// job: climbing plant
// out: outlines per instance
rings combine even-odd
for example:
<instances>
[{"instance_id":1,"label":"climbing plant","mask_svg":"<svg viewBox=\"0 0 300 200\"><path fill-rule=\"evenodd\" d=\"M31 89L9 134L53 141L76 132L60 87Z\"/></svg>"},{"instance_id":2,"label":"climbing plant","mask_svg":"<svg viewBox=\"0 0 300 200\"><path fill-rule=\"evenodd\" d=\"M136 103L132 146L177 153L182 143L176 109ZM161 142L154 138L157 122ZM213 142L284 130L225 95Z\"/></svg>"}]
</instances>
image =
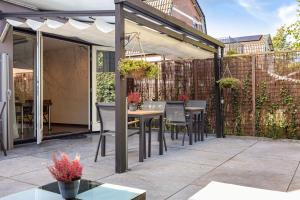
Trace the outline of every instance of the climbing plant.
<instances>
[{"instance_id":1,"label":"climbing plant","mask_svg":"<svg viewBox=\"0 0 300 200\"><path fill-rule=\"evenodd\" d=\"M268 99L266 92L266 81L262 82L257 85L258 89L258 93L255 99L256 100L256 104L255 121L255 135L258 136L263 136L262 130L261 127L261 115L262 109Z\"/></svg>"},{"instance_id":2,"label":"climbing plant","mask_svg":"<svg viewBox=\"0 0 300 200\"><path fill-rule=\"evenodd\" d=\"M297 139L297 125L298 127L297 120L297 107L298 107L290 91L287 87L283 86L280 91L281 101L282 107L283 105L286 109L285 108L284 113L287 117L289 121L288 122L285 127L286 129L286 137L289 139Z\"/></svg>"}]
</instances>

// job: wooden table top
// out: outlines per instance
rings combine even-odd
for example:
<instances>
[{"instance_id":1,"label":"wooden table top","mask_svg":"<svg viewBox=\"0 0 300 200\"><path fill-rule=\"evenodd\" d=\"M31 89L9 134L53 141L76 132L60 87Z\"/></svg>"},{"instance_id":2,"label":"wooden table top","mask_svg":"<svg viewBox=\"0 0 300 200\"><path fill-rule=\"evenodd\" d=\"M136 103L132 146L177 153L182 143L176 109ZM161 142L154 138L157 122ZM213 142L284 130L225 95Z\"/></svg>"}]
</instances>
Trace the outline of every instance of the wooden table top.
<instances>
[{"instance_id":1,"label":"wooden table top","mask_svg":"<svg viewBox=\"0 0 300 200\"><path fill-rule=\"evenodd\" d=\"M165 113L162 111L158 111L142 110L137 110L135 111L128 111L128 115L138 115L142 116L147 115L160 115Z\"/></svg>"}]
</instances>

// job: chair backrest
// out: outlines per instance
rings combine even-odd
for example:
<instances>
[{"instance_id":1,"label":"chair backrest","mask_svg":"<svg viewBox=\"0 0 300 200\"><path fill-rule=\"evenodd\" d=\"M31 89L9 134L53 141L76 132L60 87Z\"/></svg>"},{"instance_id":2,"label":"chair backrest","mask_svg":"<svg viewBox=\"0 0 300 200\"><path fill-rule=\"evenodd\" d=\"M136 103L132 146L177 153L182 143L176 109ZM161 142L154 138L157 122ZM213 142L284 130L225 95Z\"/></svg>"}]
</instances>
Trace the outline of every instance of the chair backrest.
<instances>
[{"instance_id":1,"label":"chair backrest","mask_svg":"<svg viewBox=\"0 0 300 200\"><path fill-rule=\"evenodd\" d=\"M167 122L176 123L186 123L186 117L185 113L184 102L180 101L169 101L171 102L167 102L166 105L165 109L166 111L166 118Z\"/></svg>"},{"instance_id":2,"label":"chair backrest","mask_svg":"<svg viewBox=\"0 0 300 200\"><path fill-rule=\"evenodd\" d=\"M165 101L145 101L142 106L142 110L147 110L162 111L164 112L165 111L166 103Z\"/></svg>"},{"instance_id":3,"label":"chair backrest","mask_svg":"<svg viewBox=\"0 0 300 200\"><path fill-rule=\"evenodd\" d=\"M96 103L97 112L100 120L101 128L102 131L110 131L114 132L115 130L115 103Z\"/></svg>"},{"instance_id":4,"label":"chair backrest","mask_svg":"<svg viewBox=\"0 0 300 200\"><path fill-rule=\"evenodd\" d=\"M1 119L5 109L6 103L7 102L0 102L0 119Z\"/></svg>"},{"instance_id":5,"label":"chair backrest","mask_svg":"<svg viewBox=\"0 0 300 200\"><path fill-rule=\"evenodd\" d=\"M206 111L207 101L203 100L190 100L187 102L187 106L190 107L201 107L205 109Z\"/></svg>"}]
</instances>

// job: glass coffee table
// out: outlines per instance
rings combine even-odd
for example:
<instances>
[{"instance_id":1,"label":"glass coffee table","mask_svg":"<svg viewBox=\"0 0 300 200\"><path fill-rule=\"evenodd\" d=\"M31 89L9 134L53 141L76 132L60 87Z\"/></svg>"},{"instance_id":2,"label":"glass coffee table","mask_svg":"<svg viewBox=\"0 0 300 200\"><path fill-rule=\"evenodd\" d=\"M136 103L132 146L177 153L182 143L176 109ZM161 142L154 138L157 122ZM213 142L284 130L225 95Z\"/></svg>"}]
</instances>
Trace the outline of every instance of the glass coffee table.
<instances>
[{"instance_id":1,"label":"glass coffee table","mask_svg":"<svg viewBox=\"0 0 300 200\"><path fill-rule=\"evenodd\" d=\"M146 191L138 189L121 186L96 182L82 179L80 185L79 192L75 200L146 200ZM4 197L0 198L0 200L63 200L60 194L57 182L55 182L43 186L14 194Z\"/></svg>"}]
</instances>

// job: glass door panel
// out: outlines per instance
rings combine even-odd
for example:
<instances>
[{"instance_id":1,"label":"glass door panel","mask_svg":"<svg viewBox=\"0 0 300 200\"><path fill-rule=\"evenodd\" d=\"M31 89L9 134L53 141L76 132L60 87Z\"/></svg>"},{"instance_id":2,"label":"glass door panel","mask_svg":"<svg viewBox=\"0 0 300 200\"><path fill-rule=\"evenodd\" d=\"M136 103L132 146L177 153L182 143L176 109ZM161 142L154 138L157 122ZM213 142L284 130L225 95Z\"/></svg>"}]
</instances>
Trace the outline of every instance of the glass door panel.
<instances>
[{"instance_id":1,"label":"glass door panel","mask_svg":"<svg viewBox=\"0 0 300 200\"><path fill-rule=\"evenodd\" d=\"M30 140L35 138L36 136L34 132L34 76L35 56L36 36L15 32L13 36L13 40L14 44L13 49L14 54L13 55L13 89L12 96L14 108L11 109L11 112L14 116L15 121L13 121L13 135L15 141L22 140Z\"/></svg>"}]
</instances>

